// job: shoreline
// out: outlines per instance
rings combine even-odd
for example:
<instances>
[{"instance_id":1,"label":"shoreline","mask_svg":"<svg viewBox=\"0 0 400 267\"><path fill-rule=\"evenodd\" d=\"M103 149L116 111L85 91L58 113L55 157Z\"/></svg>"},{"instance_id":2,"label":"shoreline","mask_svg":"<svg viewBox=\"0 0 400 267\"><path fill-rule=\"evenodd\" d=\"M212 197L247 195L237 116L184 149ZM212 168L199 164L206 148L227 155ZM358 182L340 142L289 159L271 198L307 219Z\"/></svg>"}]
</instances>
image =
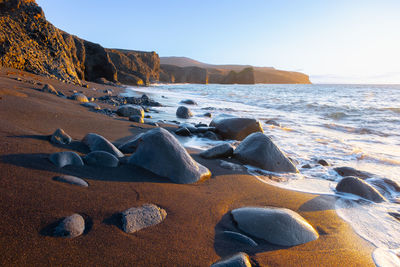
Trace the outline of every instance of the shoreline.
<instances>
[{"instance_id":1,"label":"shoreline","mask_svg":"<svg viewBox=\"0 0 400 267\"><path fill-rule=\"evenodd\" d=\"M336 214L334 198L325 196L296 192L268 185L243 172L222 169L217 160L207 160L200 158L194 150L189 151L195 160L210 169L213 177L203 182L187 185L176 184L142 169L119 168L115 170L89 167L83 170L69 167L58 170L47 161L46 157L49 153L71 150L69 148L52 145L45 137L61 127L75 140L80 140L89 132L97 133L116 143L155 127L150 125L133 123L122 117L111 117L90 111L75 101L38 91L44 85L33 84L27 81L38 81L43 84L49 83L66 95L71 95L70 90L82 91L88 97L104 95L103 91L111 87L116 95L126 89L87 82L88 88L67 84L25 72L2 68L0 72L0 112L2 119L1 129L0 198L3 218L0 222L0 243L2 254L0 261L3 266L16 265L74 265L207 266L230 254L241 251L248 253L251 259L261 266L345 266L374 266L372 256L373 246L354 232L351 227ZM320 239L305 244L288 248L261 242L259 247L252 248L222 237L218 234L222 229L227 230L235 227L229 223L228 211L247 205L285 207L298 212L313 225L320 235ZM164 222L131 235L124 233L112 220L113 215L124 210L145 203L155 203L167 211L168 215ZM62 217L75 213L85 214L91 223L89 231L81 237L68 240L46 236L40 233L47 226ZM53 181L52 177L60 174L71 174L84 178L89 184L89 188L78 188ZM98 103L102 106L115 109L111 106ZM84 150L78 150L78 154L85 154ZM11 78L21 77L22 82Z\"/></svg>"}]
</instances>

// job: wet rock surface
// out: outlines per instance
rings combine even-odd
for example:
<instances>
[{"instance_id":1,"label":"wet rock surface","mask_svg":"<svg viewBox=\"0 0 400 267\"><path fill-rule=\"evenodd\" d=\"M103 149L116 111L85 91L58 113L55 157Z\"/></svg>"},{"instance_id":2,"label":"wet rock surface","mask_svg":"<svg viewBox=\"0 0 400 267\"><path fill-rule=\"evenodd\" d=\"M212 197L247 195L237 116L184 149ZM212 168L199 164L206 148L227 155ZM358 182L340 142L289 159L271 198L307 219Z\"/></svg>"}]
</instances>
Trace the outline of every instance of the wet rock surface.
<instances>
[{"instance_id":1,"label":"wet rock surface","mask_svg":"<svg viewBox=\"0 0 400 267\"><path fill-rule=\"evenodd\" d=\"M358 170L351 167L337 167L333 169L340 175L344 177L349 176L357 177L363 179L369 178L375 176L371 173L367 172Z\"/></svg>"},{"instance_id":2,"label":"wet rock surface","mask_svg":"<svg viewBox=\"0 0 400 267\"><path fill-rule=\"evenodd\" d=\"M309 242L318 239L319 235L315 230L305 219L295 212L291 210L283 208L263 207L245 207L237 209L231 211L234 220L237 224L238 228L247 233L258 238L263 239L273 244L285 246L293 246Z\"/></svg>"},{"instance_id":3,"label":"wet rock surface","mask_svg":"<svg viewBox=\"0 0 400 267\"><path fill-rule=\"evenodd\" d=\"M141 135L137 141L138 145L136 151L129 159L129 163L146 169L158 175L168 178L174 182L184 184L196 182L203 179L209 178L211 175L210 171L205 167L193 160L192 158L185 149L173 135L163 128L155 128Z\"/></svg>"},{"instance_id":4,"label":"wet rock surface","mask_svg":"<svg viewBox=\"0 0 400 267\"><path fill-rule=\"evenodd\" d=\"M238 140L242 140L252 133L257 132L263 132L262 126L261 126L260 122L254 119L248 118L242 118L230 116L224 115L226 116L219 116L215 118L211 121L210 126L216 128L216 132L223 138L225 139Z\"/></svg>"},{"instance_id":5,"label":"wet rock surface","mask_svg":"<svg viewBox=\"0 0 400 267\"><path fill-rule=\"evenodd\" d=\"M176 112L176 116L179 118L182 118L187 119L193 116L193 115L189 108L188 108L184 106L180 106L180 108L179 106Z\"/></svg>"},{"instance_id":6,"label":"wet rock surface","mask_svg":"<svg viewBox=\"0 0 400 267\"><path fill-rule=\"evenodd\" d=\"M235 150L234 153L234 158L245 164L249 164L263 169L268 171L277 172L298 172L297 168L294 165L278 147L273 143L271 139L262 133L254 133L250 135L243 140Z\"/></svg>"},{"instance_id":7,"label":"wet rock surface","mask_svg":"<svg viewBox=\"0 0 400 267\"><path fill-rule=\"evenodd\" d=\"M385 198L373 187L364 181L356 177L345 177L337 184L336 189L339 192L341 192L353 194L372 201L375 202L384 202Z\"/></svg>"}]
</instances>

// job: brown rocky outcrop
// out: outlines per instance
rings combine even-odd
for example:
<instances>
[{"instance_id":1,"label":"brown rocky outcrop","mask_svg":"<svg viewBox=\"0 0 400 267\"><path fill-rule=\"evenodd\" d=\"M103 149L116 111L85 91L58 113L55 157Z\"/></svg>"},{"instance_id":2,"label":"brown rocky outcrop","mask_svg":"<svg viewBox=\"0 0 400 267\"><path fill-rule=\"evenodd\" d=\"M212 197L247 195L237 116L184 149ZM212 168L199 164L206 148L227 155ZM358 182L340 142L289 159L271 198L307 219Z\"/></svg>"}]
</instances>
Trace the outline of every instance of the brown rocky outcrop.
<instances>
[{"instance_id":1,"label":"brown rocky outcrop","mask_svg":"<svg viewBox=\"0 0 400 267\"><path fill-rule=\"evenodd\" d=\"M0 0L0 66L9 67L47 76L79 84L81 80L94 81L100 78L104 78L110 81L136 85L147 83L154 80L158 80L159 66L159 56L154 52L143 52L123 50L106 49L99 45L69 34L60 30L47 21L42 10L34 0Z\"/></svg>"},{"instance_id":2,"label":"brown rocky outcrop","mask_svg":"<svg viewBox=\"0 0 400 267\"><path fill-rule=\"evenodd\" d=\"M208 73L207 69L197 67L193 66L189 67L180 67L172 65L161 65L160 81L170 83L187 83L208 84Z\"/></svg>"}]
</instances>

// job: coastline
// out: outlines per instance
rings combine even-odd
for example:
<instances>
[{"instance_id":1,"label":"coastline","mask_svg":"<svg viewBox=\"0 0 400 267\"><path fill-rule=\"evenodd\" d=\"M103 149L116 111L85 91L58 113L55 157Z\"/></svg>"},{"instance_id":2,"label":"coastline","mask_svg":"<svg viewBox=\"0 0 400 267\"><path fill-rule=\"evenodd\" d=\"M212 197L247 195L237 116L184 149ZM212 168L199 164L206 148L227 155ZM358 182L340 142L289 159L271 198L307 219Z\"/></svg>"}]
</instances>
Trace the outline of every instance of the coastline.
<instances>
[{"instance_id":1,"label":"coastline","mask_svg":"<svg viewBox=\"0 0 400 267\"><path fill-rule=\"evenodd\" d=\"M117 170L88 168L84 171L72 168L56 169L45 159L49 153L69 150L51 144L45 137L61 127L76 140L80 140L89 132L97 133L116 143L155 126L133 123L124 118L112 117L92 112L77 102L38 91L43 87L25 81L34 80L51 84L66 95L72 94L69 90L76 90L93 97L104 95L103 90L112 88L115 94L123 92L124 88L112 87L88 82L90 88L84 88L59 82L24 72L2 68L0 72L0 112L2 120L0 131L1 136L0 187L1 211L3 218L0 223L2 257L0 261L3 266L16 265L67 265L208 266L222 258L239 251L244 251L261 266L374 266L371 255L374 247L356 234L346 222L339 218L334 209L335 198L290 191L263 183L246 173L221 168L217 160L205 160L197 156L197 151L190 151L194 159L211 170L213 176L204 182L190 185L175 184L144 170L123 168ZM257 248L252 248L222 237L217 233L222 229L226 230L233 226L229 222L227 214L230 210L247 205L285 207L298 212L313 225L320 235L318 240L290 248L274 246L265 242ZM113 215L126 209L146 203L155 203L168 212L168 217L162 224L148 228L132 235L125 234L114 222ZM71 240L54 238L41 234L42 230L59 218L75 213L85 214L91 224L86 234ZM79 188L55 182L51 178L62 173L78 175L88 181L89 188ZM21 77L22 82L11 78Z\"/></svg>"}]
</instances>

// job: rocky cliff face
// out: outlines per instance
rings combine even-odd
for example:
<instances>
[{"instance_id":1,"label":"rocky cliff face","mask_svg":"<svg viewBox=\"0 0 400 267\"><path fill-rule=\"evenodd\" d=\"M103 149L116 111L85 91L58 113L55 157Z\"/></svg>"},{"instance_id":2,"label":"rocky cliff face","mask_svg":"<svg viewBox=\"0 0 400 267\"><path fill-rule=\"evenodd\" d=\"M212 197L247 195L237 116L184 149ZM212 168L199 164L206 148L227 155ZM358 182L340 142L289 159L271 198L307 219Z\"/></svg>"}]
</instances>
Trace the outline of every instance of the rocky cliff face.
<instances>
[{"instance_id":1,"label":"rocky cliff face","mask_svg":"<svg viewBox=\"0 0 400 267\"><path fill-rule=\"evenodd\" d=\"M154 80L158 80L159 66L159 56L154 52L142 52L123 50L105 49L101 45L89 42L59 30L47 21L41 8L32 0L0 0L0 65L27 71L79 84L81 80L95 81L100 78L105 78L110 81L136 85L147 83Z\"/></svg>"},{"instance_id":2,"label":"rocky cliff face","mask_svg":"<svg viewBox=\"0 0 400 267\"><path fill-rule=\"evenodd\" d=\"M206 69L197 67L180 67L172 65L161 65L160 82L175 83L187 83L208 84L208 72Z\"/></svg>"}]
</instances>

